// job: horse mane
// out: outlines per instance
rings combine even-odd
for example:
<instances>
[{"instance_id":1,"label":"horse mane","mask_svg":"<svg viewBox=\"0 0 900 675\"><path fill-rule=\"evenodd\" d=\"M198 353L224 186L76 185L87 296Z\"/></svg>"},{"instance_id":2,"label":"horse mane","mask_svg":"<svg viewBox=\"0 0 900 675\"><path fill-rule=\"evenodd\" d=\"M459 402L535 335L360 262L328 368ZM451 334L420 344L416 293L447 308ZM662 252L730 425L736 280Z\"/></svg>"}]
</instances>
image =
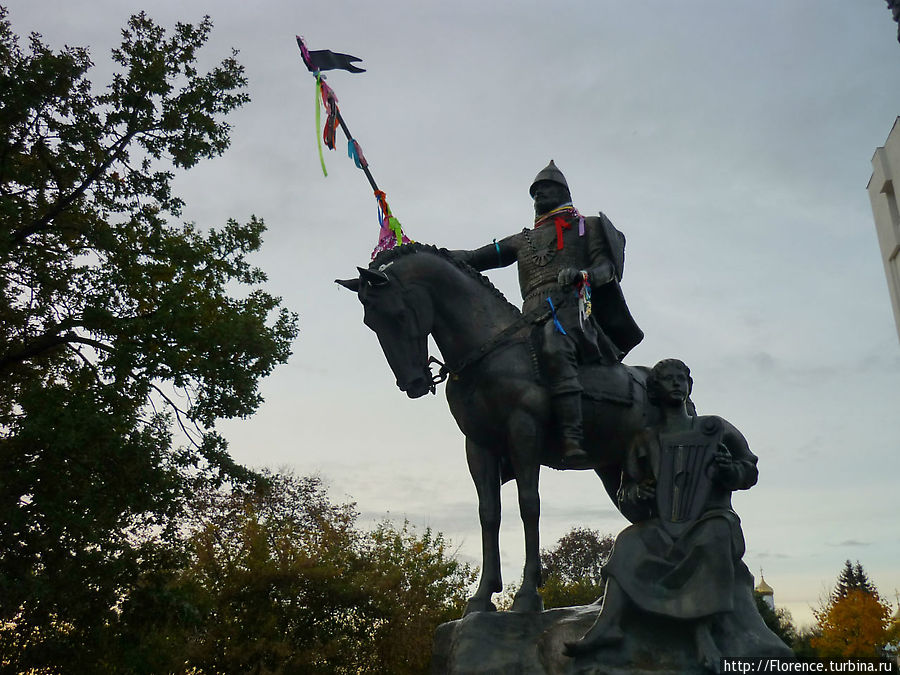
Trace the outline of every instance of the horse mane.
<instances>
[{"instance_id":1,"label":"horse mane","mask_svg":"<svg viewBox=\"0 0 900 675\"><path fill-rule=\"evenodd\" d=\"M379 252L369 265L369 269L377 270L381 266L386 265L395 261L402 256L423 253L434 255L447 261L466 274L481 283L489 292L500 300L518 316L522 315L520 309L512 304L498 288L484 275L467 263L453 256L448 249L420 242L413 242L404 244Z\"/></svg>"}]
</instances>

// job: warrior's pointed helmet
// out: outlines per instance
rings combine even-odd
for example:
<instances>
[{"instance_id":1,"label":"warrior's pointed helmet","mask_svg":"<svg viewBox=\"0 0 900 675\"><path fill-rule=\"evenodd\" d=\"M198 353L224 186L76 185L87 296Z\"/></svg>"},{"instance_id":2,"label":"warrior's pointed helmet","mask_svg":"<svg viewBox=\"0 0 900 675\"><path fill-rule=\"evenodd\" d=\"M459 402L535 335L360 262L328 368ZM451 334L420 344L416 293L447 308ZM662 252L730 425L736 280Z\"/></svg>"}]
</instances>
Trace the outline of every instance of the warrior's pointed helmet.
<instances>
[{"instance_id":1,"label":"warrior's pointed helmet","mask_svg":"<svg viewBox=\"0 0 900 675\"><path fill-rule=\"evenodd\" d=\"M543 181L550 181L562 185L569 192L569 187L563 174L557 167L552 159L548 165L538 173L530 187L529 191L532 197L534 196L534 188L537 183Z\"/></svg>"}]
</instances>

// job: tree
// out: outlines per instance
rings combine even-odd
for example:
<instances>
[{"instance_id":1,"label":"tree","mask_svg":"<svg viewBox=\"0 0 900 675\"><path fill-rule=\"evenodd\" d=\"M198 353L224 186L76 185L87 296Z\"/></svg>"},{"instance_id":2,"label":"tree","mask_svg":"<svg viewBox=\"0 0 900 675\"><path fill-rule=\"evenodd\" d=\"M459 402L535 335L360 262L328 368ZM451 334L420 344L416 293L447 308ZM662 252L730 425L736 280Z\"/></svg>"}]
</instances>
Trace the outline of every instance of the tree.
<instances>
[{"instance_id":1,"label":"tree","mask_svg":"<svg viewBox=\"0 0 900 675\"><path fill-rule=\"evenodd\" d=\"M851 590L860 590L866 593L876 593L876 589L869 579L860 562L857 559L855 567L848 558L839 576L834 590L831 595L832 600L836 601L848 595Z\"/></svg>"},{"instance_id":2,"label":"tree","mask_svg":"<svg viewBox=\"0 0 900 675\"><path fill-rule=\"evenodd\" d=\"M615 540L612 535L585 528L574 528L560 538L553 549L542 551L541 558L544 575L544 583L541 592L546 608L591 604L602 596L605 588L601 572L602 566L608 558Z\"/></svg>"},{"instance_id":3,"label":"tree","mask_svg":"<svg viewBox=\"0 0 900 675\"><path fill-rule=\"evenodd\" d=\"M793 619L789 611L783 608L772 609L766 601L761 593L754 592L754 597L757 608L767 627L784 642L787 646L792 647L797 637L797 629L793 623Z\"/></svg>"},{"instance_id":4,"label":"tree","mask_svg":"<svg viewBox=\"0 0 900 675\"><path fill-rule=\"evenodd\" d=\"M819 651L813 646L813 642L821 637L821 630L818 624L813 625L800 627L797 631L796 636L791 646L795 654L799 658L819 658Z\"/></svg>"},{"instance_id":5,"label":"tree","mask_svg":"<svg viewBox=\"0 0 900 675\"><path fill-rule=\"evenodd\" d=\"M34 33L25 51L0 7L0 317L0 585L0 652L6 665L60 667L87 673L103 658L105 634L124 592L155 559L136 532L171 540L174 518L193 487L206 481L247 480L250 474L231 461L224 440L212 430L216 419L248 416L260 403L257 381L288 358L297 318L280 306L280 300L258 288L266 276L247 260L260 246L264 223L253 216L245 225L232 220L217 230L176 223L184 203L172 190L173 171L221 154L230 143L226 114L247 101L243 71L234 53L205 74L197 71L196 56L212 28L208 17L197 25L177 24L170 35L143 13L131 17L112 56L119 69L106 89L95 93L87 76L92 63L87 49L70 46L55 53ZM189 439L180 446L173 441L173 428Z\"/></svg>"},{"instance_id":6,"label":"tree","mask_svg":"<svg viewBox=\"0 0 900 675\"><path fill-rule=\"evenodd\" d=\"M812 640L812 645L822 657L881 657L882 649L896 638L895 632L890 629L890 609L877 595L859 590L850 590L845 596L831 603L823 610L814 612L822 634L818 637Z\"/></svg>"},{"instance_id":7,"label":"tree","mask_svg":"<svg viewBox=\"0 0 900 675\"><path fill-rule=\"evenodd\" d=\"M881 657L883 648L897 638L897 631L892 627L890 606L883 601L858 561L854 567L848 559L838 579L836 586L830 597L819 609L813 611L817 621L818 635L809 640L811 645L822 657Z\"/></svg>"},{"instance_id":8,"label":"tree","mask_svg":"<svg viewBox=\"0 0 900 675\"><path fill-rule=\"evenodd\" d=\"M155 579L142 596L132 598L123 606L123 625L150 656L164 654L167 661L146 672L168 672L187 662L205 672L247 672L266 673L317 672L334 658L344 658L341 637L361 641L366 633L365 623L355 609L366 601L353 580L357 562L354 553L359 538L353 526L357 514L351 504L332 505L318 479L267 475L267 482L250 489L221 490L210 487L196 501L186 542L188 553L183 565ZM165 635L166 649L161 651L153 638ZM190 608L185 612L172 612L173 604Z\"/></svg>"},{"instance_id":9,"label":"tree","mask_svg":"<svg viewBox=\"0 0 900 675\"><path fill-rule=\"evenodd\" d=\"M428 672L434 632L439 624L461 618L472 586L477 577L476 571L455 559L448 551L448 543L440 533L434 533L429 527L419 534L406 520L400 528L384 521L365 537L361 548L364 588L370 589L375 619L371 633L371 648L365 651L364 672L406 675Z\"/></svg>"},{"instance_id":10,"label":"tree","mask_svg":"<svg viewBox=\"0 0 900 675\"><path fill-rule=\"evenodd\" d=\"M357 528L353 504L332 504L319 478L266 473L266 482L253 491L210 490L199 505L189 540L189 562L167 580L158 577L140 598L136 597L123 607L123 622L146 648L141 660L156 657L157 661L146 673L169 672L187 664L208 673L427 673L433 631L439 623L459 617L474 573L447 554L445 539L426 529L421 535L407 524L399 528L384 522L368 533Z\"/></svg>"}]
</instances>

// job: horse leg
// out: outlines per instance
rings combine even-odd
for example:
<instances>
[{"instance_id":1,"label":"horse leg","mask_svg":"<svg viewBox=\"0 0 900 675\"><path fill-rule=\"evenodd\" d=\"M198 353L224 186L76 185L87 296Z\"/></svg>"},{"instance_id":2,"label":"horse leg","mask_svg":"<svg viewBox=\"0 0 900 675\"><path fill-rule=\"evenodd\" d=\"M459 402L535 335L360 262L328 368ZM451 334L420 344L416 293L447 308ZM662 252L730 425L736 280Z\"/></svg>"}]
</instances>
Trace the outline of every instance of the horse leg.
<instances>
[{"instance_id":1,"label":"horse leg","mask_svg":"<svg viewBox=\"0 0 900 675\"><path fill-rule=\"evenodd\" d=\"M538 488L540 467L539 451L543 436L534 417L522 410L511 415L509 425L510 450L516 477L520 514L523 522L525 542L525 561L522 584L516 595L511 609L515 612L539 612L543 610L543 600L537 589L542 585L542 576L540 554L539 520L540 516L540 500Z\"/></svg>"},{"instance_id":2,"label":"horse leg","mask_svg":"<svg viewBox=\"0 0 900 675\"><path fill-rule=\"evenodd\" d=\"M481 611L497 611L491 600L492 594L502 590L499 543L499 532L501 515L499 459L496 455L467 438L466 443L467 462L477 492L482 539L482 569L480 581L476 592L468 601L464 612L464 616L472 612Z\"/></svg>"}]
</instances>

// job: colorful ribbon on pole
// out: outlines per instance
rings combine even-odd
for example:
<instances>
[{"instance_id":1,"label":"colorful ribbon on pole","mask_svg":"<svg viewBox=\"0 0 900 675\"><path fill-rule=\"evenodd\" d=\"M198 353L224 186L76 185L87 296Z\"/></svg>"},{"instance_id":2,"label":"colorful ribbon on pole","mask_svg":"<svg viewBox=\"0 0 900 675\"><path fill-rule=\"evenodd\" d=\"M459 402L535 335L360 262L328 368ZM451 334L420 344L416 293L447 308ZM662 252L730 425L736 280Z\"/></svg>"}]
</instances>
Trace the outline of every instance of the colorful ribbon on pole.
<instances>
[{"instance_id":1,"label":"colorful ribbon on pole","mask_svg":"<svg viewBox=\"0 0 900 675\"><path fill-rule=\"evenodd\" d=\"M325 81L325 76L320 73L324 70L341 69L356 73L365 71L353 64L362 60L354 56L323 50L312 51L308 50L304 41L300 36L295 36L304 62L316 80L316 132L319 158L323 174L327 176L322 143L331 150L335 149L336 128L341 127L348 141L348 155L354 162L355 166L364 172L374 192L378 204L379 236L378 242L372 254L372 259L380 252L411 241L404 233L398 219L393 216L387 203L385 193L378 188L370 171L360 145L352 136L340 113L337 98L333 90ZM324 128L322 128L320 102L326 113Z\"/></svg>"},{"instance_id":2,"label":"colorful ribbon on pole","mask_svg":"<svg viewBox=\"0 0 900 675\"><path fill-rule=\"evenodd\" d=\"M375 194L378 205L378 216L380 224L380 229L378 242L372 254L373 259L378 253L392 248L398 245L412 242L403 232L399 220L394 217L386 200L386 196L383 191L377 190Z\"/></svg>"}]
</instances>

